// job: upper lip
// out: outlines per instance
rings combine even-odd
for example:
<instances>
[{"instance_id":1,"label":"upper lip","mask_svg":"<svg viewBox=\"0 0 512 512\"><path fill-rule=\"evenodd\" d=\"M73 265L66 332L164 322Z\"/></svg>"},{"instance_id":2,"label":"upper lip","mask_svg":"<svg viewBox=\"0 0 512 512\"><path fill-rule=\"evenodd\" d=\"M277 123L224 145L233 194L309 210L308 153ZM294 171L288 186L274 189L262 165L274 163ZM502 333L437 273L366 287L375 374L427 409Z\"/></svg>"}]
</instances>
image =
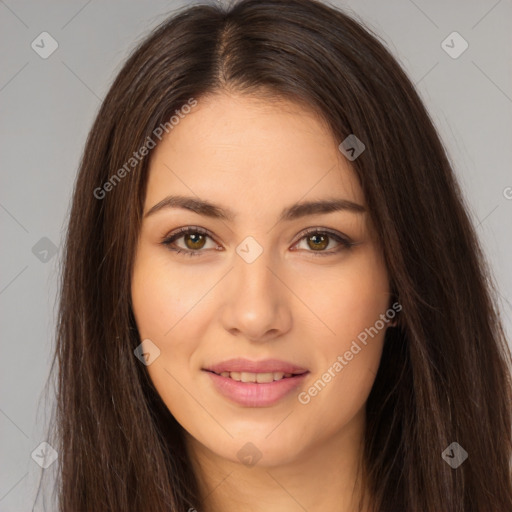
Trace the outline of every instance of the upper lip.
<instances>
[{"instance_id":1,"label":"upper lip","mask_svg":"<svg viewBox=\"0 0 512 512\"><path fill-rule=\"evenodd\" d=\"M219 374L226 372L238 372L261 373L265 373L278 372L298 374L306 373L308 370L292 363L276 359L270 359L258 361L253 361L242 358L234 358L219 363L208 366L202 369Z\"/></svg>"}]
</instances>

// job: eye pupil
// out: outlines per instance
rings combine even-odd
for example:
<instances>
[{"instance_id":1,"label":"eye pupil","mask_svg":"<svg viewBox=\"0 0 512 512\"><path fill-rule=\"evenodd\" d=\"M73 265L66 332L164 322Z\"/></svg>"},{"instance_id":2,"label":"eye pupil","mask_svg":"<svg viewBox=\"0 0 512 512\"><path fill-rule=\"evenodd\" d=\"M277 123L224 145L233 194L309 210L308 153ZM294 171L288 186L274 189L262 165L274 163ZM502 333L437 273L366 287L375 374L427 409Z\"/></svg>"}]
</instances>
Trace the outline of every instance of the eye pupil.
<instances>
[{"instance_id":1,"label":"eye pupil","mask_svg":"<svg viewBox=\"0 0 512 512\"><path fill-rule=\"evenodd\" d=\"M324 235L318 234L314 234L309 237L308 238L308 244L310 243L309 242L313 241L313 246L310 245L311 248L316 249L324 249L328 244L328 237ZM322 239L319 244L319 239Z\"/></svg>"},{"instance_id":2,"label":"eye pupil","mask_svg":"<svg viewBox=\"0 0 512 512\"><path fill-rule=\"evenodd\" d=\"M187 234L184 236L187 246L191 249L200 249L204 246L205 240L204 235L198 233L195 233L191 234ZM186 242L192 241L192 246Z\"/></svg>"}]
</instances>

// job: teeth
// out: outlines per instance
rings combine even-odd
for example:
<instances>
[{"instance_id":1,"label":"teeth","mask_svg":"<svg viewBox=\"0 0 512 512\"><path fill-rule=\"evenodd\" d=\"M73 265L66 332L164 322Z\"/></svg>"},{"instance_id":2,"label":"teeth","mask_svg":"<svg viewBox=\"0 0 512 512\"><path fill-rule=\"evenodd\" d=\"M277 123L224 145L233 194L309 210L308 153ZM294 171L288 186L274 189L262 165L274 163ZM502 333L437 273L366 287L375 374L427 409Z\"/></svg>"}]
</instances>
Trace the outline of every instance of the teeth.
<instances>
[{"instance_id":1,"label":"teeth","mask_svg":"<svg viewBox=\"0 0 512 512\"><path fill-rule=\"evenodd\" d=\"M268 383L286 378L292 377L292 373L274 372L262 373L240 372L222 372L220 375L224 377L228 377L232 379L240 382L251 383Z\"/></svg>"},{"instance_id":2,"label":"teeth","mask_svg":"<svg viewBox=\"0 0 512 512\"><path fill-rule=\"evenodd\" d=\"M273 381L274 380L280 380L279 374L277 372L276 374L270 373L261 373L259 374L255 374L256 378L256 382L261 383L268 383Z\"/></svg>"},{"instance_id":3,"label":"teeth","mask_svg":"<svg viewBox=\"0 0 512 512\"><path fill-rule=\"evenodd\" d=\"M239 379L243 382L256 382L256 374L247 372L241 372L240 377L241 375L241 379Z\"/></svg>"}]
</instances>

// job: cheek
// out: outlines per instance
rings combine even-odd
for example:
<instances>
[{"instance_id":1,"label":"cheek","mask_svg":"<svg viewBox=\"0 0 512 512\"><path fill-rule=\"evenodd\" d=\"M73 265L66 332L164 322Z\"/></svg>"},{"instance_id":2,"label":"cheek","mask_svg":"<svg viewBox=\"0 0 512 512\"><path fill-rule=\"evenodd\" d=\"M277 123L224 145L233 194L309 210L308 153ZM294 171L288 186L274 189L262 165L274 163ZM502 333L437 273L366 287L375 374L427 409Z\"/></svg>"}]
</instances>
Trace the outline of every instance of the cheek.
<instances>
[{"instance_id":1,"label":"cheek","mask_svg":"<svg viewBox=\"0 0 512 512\"><path fill-rule=\"evenodd\" d=\"M299 401L328 423L334 430L341 425L346 424L363 406L373 385L380 362L386 329L391 321L382 321L390 304L390 291L388 281L388 274L384 264L374 251L368 251L363 257L355 258L332 278L326 291L320 293L321 288L316 286L316 292L310 294L312 308L320 312L320 317L329 330L322 329L325 335L315 337L315 350L318 358L315 375Z\"/></svg>"},{"instance_id":2,"label":"cheek","mask_svg":"<svg viewBox=\"0 0 512 512\"><path fill-rule=\"evenodd\" d=\"M318 363L315 373L297 397L304 420L304 428L313 428L312 423L320 423L323 427L317 437L325 439L335 435L346 428L348 433L357 431L359 422L364 412L364 407L374 383L381 358L386 328L375 329L375 324L383 310L376 307L369 308L366 302L365 308L351 316L348 309L341 313L338 320L334 325L336 336L317 339Z\"/></svg>"},{"instance_id":3,"label":"cheek","mask_svg":"<svg viewBox=\"0 0 512 512\"><path fill-rule=\"evenodd\" d=\"M133 272L131 289L133 310L141 338L159 339L167 345L171 340L176 330L182 331L187 322L187 315L194 311L201 297L201 288L196 281L188 279L178 270L177 266L171 265L165 253L161 254L153 252L149 249L141 248L137 256Z\"/></svg>"},{"instance_id":4,"label":"cheek","mask_svg":"<svg viewBox=\"0 0 512 512\"><path fill-rule=\"evenodd\" d=\"M148 338L160 349L160 356L147 368L152 377L157 368L174 373L178 371L186 370L190 356L195 348L195 340L200 340L198 323L190 320L196 317L201 308L200 299L200 294L191 282L187 287L187 281L176 269L170 266L164 255L156 254L144 248L138 252L132 276L131 294L133 311L141 341Z\"/></svg>"},{"instance_id":5,"label":"cheek","mask_svg":"<svg viewBox=\"0 0 512 512\"><path fill-rule=\"evenodd\" d=\"M189 396L183 390L195 388L191 379L191 367L194 353L201 338L201 326L197 319L197 314L201 315L200 293L192 285L186 286L187 280L159 255L155 256L141 249L137 257L133 273L131 290L133 311L141 341L149 338L160 350L160 354L146 369L159 395L178 420L185 421L192 413L197 413Z\"/></svg>"},{"instance_id":6,"label":"cheek","mask_svg":"<svg viewBox=\"0 0 512 512\"><path fill-rule=\"evenodd\" d=\"M305 288L300 294L308 299L304 301L321 321L317 333L324 341L324 353L332 352L332 348L341 350L365 329L373 326L380 316L386 312L390 304L390 292L387 270L384 263L374 249L368 249L346 260L343 264L327 272L318 272L301 278Z\"/></svg>"}]
</instances>

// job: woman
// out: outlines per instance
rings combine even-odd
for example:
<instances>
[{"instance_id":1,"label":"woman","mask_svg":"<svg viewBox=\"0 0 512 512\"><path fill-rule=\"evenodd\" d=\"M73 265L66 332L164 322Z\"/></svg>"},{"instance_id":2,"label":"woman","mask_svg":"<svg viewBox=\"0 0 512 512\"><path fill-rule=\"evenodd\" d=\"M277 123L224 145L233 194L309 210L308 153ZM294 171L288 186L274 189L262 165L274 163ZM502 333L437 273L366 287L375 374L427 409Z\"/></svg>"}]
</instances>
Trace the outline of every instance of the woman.
<instances>
[{"instance_id":1,"label":"woman","mask_svg":"<svg viewBox=\"0 0 512 512\"><path fill-rule=\"evenodd\" d=\"M195 5L170 18L151 34L129 58L105 98L89 136L75 188L64 263L56 360L59 364L57 423L53 443L60 455L59 510L174 511L289 510L466 512L512 510L510 354L494 303L488 271L443 146L413 86L392 56L371 33L346 15L319 2L304 0L241 0L230 7Z\"/></svg>"}]
</instances>

